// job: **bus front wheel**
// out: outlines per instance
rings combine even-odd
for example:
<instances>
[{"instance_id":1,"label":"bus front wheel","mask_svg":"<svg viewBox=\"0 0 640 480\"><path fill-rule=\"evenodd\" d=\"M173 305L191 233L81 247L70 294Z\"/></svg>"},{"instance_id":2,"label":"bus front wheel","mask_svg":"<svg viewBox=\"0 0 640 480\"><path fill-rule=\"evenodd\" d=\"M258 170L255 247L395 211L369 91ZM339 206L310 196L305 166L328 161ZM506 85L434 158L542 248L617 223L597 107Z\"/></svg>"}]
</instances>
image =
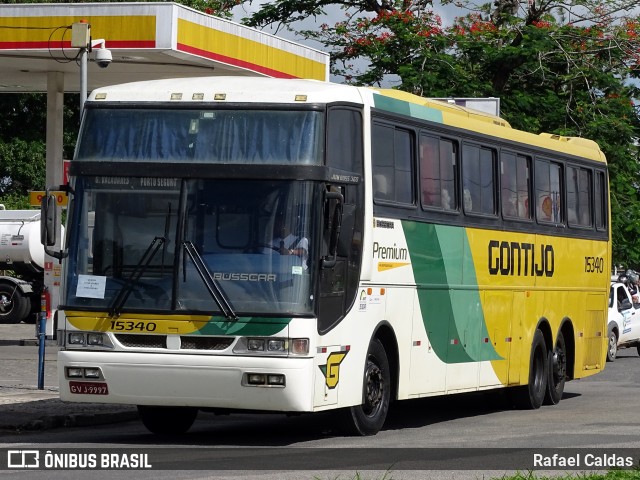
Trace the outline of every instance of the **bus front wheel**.
<instances>
[{"instance_id":1,"label":"bus front wheel","mask_svg":"<svg viewBox=\"0 0 640 480\"><path fill-rule=\"evenodd\" d=\"M516 407L523 409L537 409L542 405L547 389L548 375L548 355L545 342L544 337L541 331L537 329L534 334L531 348L528 385L515 388L513 399Z\"/></svg>"},{"instance_id":2,"label":"bus front wheel","mask_svg":"<svg viewBox=\"0 0 640 480\"><path fill-rule=\"evenodd\" d=\"M141 421L150 432L157 434L179 434L187 432L194 422L198 412L197 408L183 407L140 406L139 404L138 409Z\"/></svg>"},{"instance_id":3,"label":"bus front wheel","mask_svg":"<svg viewBox=\"0 0 640 480\"><path fill-rule=\"evenodd\" d=\"M377 338L370 343L365 364L363 387L363 404L348 408L343 411L345 421L342 425L346 432L353 435L375 435L383 426L389 409L391 385L390 370L388 359L384 347Z\"/></svg>"}]
</instances>

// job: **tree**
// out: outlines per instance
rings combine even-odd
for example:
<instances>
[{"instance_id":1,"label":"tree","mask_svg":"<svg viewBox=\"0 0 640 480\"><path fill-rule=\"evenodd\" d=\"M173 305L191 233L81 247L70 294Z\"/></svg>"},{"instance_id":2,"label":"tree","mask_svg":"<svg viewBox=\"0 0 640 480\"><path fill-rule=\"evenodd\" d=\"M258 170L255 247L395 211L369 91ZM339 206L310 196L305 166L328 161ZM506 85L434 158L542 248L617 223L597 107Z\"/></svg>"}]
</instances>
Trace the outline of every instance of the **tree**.
<instances>
[{"instance_id":1,"label":"tree","mask_svg":"<svg viewBox=\"0 0 640 480\"><path fill-rule=\"evenodd\" d=\"M323 22L319 29L297 31L305 38L321 42L331 51L332 73L348 83L360 85L382 85L394 82L399 89L431 97L500 97L503 116L516 128L535 133L543 132L592 138L600 144L609 161L612 217L613 257L615 262L631 266L640 266L640 207L638 151L636 141L640 136L640 125L637 106L638 88L630 80L638 77L640 70L640 20L627 13L638 2L581 0L565 2L554 0L533 0L523 3L512 0L496 0L491 4L475 4L468 0L454 0L463 13L450 25L444 26L431 7L431 2L403 0L312 2L288 0L277 0L266 5L245 22L256 27L271 24L293 28L292 23L305 17L320 15L330 5L345 9L345 19L332 25ZM453 6L453 0L445 0L446 5Z\"/></svg>"},{"instance_id":2,"label":"tree","mask_svg":"<svg viewBox=\"0 0 640 480\"><path fill-rule=\"evenodd\" d=\"M29 208L28 194L29 190L43 190L45 186L46 149L45 145L46 131L46 94L28 93L30 94L0 94L0 110L4 113L0 120L0 173L0 201L7 209ZM79 122L79 117L77 95L66 95L65 101L63 151L64 158L72 158Z\"/></svg>"},{"instance_id":3,"label":"tree","mask_svg":"<svg viewBox=\"0 0 640 480\"><path fill-rule=\"evenodd\" d=\"M614 262L640 267L640 193L637 140L640 136L637 83L629 82L640 77L640 19L631 13L639 0L570 0L566 2L555 0L495 0L491 3L477 4L469 0L441 0L446 8L458 8L461 14L451 25L444 25L433 9L431 0L275 0L255 3L260 7L242 22L253 27L275 26L292 30L306 39L321 42L331 53L332 73L346 83L361 85L393 85L397 88L430 97L500 97L503 116L516 128L535 133L545 132L591 138L599 143L609 160ZM0 121L0 165L5 172L30 172L28 168L8 167L3 151L12 152L11 161L32 161L39 150L11 144L13 138L22 138L19 129L11 131L6 122ZM253 4L253 0L185 0L180 3L205 12L228 18L240 7ZM343 9L345 19L330 25L327 21L312 30L296 29L297 22L308 19L327 19L329 9ZM72 105L70 111L76 120L64 123L77 130L77 106ZM4 197L9 191L6 177L0 180L0 191ZM17 182L12 189L30 182L15 174ZM37 108L31 104L27 111L34 116ZM70 135L69 146L76 135Z\"/></svg>"}]
</instances>

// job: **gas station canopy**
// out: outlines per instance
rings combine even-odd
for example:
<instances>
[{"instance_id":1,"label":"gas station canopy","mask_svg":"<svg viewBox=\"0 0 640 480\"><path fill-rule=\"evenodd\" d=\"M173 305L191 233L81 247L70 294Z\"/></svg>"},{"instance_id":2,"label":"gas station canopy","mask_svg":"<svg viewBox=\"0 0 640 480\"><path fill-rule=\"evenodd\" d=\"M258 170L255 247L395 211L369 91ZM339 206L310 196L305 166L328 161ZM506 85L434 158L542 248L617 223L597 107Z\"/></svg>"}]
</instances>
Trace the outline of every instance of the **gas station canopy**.
<instances>
[{"instance_id":1,"label":"gas station canopy","mask_svg":"<svg viewBox=\"0 0 640 480\"><path fill-rule=\"evenodd\" d=\"M326 81L329 77L329 54L229 21L202 13L179 4L162 2L156 3L10 4L0 5L0 92L48 91L51 87L50 73L55 71L66 92L78 92L80 88L80 73L77 57L80 49L71 47L71 25L85 20L89 25L92 39L104 39L106 48L112 52L113 62L106 68L101 68L92 61L94 54L90 55L87 77L89 91L101 86L139 80L219 75L267 76L285 78L308 78Z\"/></svg>"},{"instance_id":2,"label":"gas station canopy","mask_svg":"<svg viewBox=\"0 0 640 480\"><path fill-rule=\"evenodd\" d=\"M46 187L54 187L63 183L63 126L64 92L80 92L81 99L89 91L102 86L141 80L219 75L266 76L285 78L305 78L327 81L329 77L329 54L173 3L157 3L8 4L0 4L0 93L47 92L46 159ZM102 47L111 51L112 61L106 68L101 68L93 61L86 62L86 48L99 39L104 39ZM54 269L52 258L45 262L44 282L54 299L58 297L60 282L60 268ZM54 321L48 316L46 324L46 336L54 335ZM89 24L89 40L86 27L77 28L81 22ZM79 43L77 32L84 32ZM96 49L88 58L94 60Z\"/></svg>"}]
</instances>

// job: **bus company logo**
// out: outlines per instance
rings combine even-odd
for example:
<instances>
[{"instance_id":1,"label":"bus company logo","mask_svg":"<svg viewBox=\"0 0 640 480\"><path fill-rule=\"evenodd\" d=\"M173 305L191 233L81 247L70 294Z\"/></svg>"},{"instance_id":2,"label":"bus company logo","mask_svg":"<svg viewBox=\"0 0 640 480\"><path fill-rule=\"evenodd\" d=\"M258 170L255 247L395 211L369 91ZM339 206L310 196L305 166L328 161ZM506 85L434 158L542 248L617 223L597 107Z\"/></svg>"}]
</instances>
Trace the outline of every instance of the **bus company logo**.
<instances>
[{"instance_id":1,"label":"bus company logo","mask_svg":"<svg viewBox=\"0 0 640 480\"><path fill-rule=\"evenodd\" d=\"M553 246L542 244L538 246L532 243L523 243L493 240L490 240L488 244L488 270L490 275L552 277L555 269L555 256Z\"/></svg>"},{"instance_id":2,"label":"bus company logo","mask_svg":"<svg viewBox=\"0 0 640 480\"><path fill-rule=\"evenodd\" d=\"M319 367L326 379L326 386L330 389L334 389L339 382L340 365L348 353L348 349L343 351L333 352L327 358L327 363L323 365L319 365Z\"/></svg>"},{"instance_id":3,"label":"bus company logo","mask_svg":"<svg viewBox=\"0 0 640 480\"><path fill-rule=\"evenodd\" d=\"M10 469L24 469L39 468L40 464L40 452L37 450L8 450L7 455L7 467Z\"/></svg>"}]
</instances>

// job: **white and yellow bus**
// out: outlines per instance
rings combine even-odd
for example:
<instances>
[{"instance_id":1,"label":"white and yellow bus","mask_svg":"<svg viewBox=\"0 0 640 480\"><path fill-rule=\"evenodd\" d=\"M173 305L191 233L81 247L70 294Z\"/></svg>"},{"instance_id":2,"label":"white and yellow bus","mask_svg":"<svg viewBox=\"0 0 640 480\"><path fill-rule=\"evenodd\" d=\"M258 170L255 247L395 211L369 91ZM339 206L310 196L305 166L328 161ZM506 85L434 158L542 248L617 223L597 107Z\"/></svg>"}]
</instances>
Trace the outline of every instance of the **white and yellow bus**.
<instances>
[{"instance_id":1,"label":"white and yellow bus","mask_svg":"<svg viewBox=\"0 0 640 480\"><path fill-rule=\"evenodd\" d=\"M396 91L301 80L216 77L151 81L99 88L90 95L70 173L73 193L70 203L58 328L61 347L58 359L60 393L63 401L137 404L143 423L152 432L182 432L190 429L199 409L316 412L334 409L351 434L373 435L383 427L391 401L508 387L517 405L529 409L560 402L566 381L600 372L605 365L610 246L607 166L602 152L592 140L519 132L497 117Z\"/></svg>"}]
</instances>

